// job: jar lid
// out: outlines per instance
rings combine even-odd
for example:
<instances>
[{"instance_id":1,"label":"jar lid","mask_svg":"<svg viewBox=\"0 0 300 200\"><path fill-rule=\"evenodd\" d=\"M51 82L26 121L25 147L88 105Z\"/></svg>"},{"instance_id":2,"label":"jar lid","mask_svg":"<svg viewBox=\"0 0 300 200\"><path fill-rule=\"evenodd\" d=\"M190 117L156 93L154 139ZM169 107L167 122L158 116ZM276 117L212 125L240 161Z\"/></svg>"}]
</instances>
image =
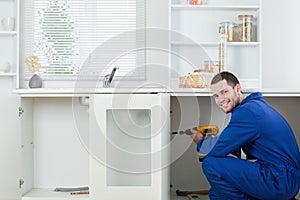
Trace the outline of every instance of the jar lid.
<instances>
[{"instance_id":1,"label":"jar lid","mask_svg":"<svg viewBox=\"0 0 300 200\"><path fill-rule=\"evenodd\" d=\"M202 69L196 69L192 72L195 73L197 73L205 71Z\"/></svg>"},{"instance_id":2,"label":"jar lid","mask_svg":"<svg viewBox=\"0 0 300 200\"><path fill-rule=\"evenodd\" d=\"M225 21L226 22L221 22L219 23L219 27L233 27L237 26L237 24L233 22Z\"/></svg>"},{"instance_id":3,"label":"jar lid","mask_svg":"<svg viewBox=\"0 0 300 200\"><path fill-rule=\"evenodd\" d=\"M246 14L244 15L238 15L238 19L249 18L251 18L252 20L253 16L253 15Z\"/></svg>"}]
</instances>

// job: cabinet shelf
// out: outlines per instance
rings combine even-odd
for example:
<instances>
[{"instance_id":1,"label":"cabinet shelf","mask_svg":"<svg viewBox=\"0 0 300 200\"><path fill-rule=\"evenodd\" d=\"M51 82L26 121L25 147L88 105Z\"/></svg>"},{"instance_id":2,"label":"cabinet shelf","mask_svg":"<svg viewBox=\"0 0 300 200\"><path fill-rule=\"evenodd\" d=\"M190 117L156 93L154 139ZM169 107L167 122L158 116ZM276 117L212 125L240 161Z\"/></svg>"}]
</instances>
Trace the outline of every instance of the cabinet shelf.
<instances>
[{"instance_id":1,"label":"cabinet shelf","mask_svg":"<svg viewBox=\"0 0 300 200\"><path fill-rule=\"evenodd\" d=\"M172 9L177 10L188 9L205 10L258 10L260 9L259 6L253 5L218 5L177 5L175 4L171 6Z\"/></svg>"},{"instance_id":2,"label":"cabinet shelf","mask_svg":"<svg viewBox=\"0 0 300 200\"><path fill-rule=\"evenodd\" d=\"M5 77L12 76L16 76L16 73L10 72L4 73L6 72L0 72L0 77Z\"/></svg>"},{"instance_id":3,"label":"cabinet shelf","mask_svg":"<svg viewBox=\"0 0 300 200\"><path fill-rule=\"evenodd\" d=\"M0 31L0 36L13 36L17 35L17 32L15 31Z\"/></svg>"},{"instance_id":4,"label":"cabinet shelf","mask_svg":"<svg viewBox=\"0 0 300 200\"><path fill-rule=\"evenodd\" d=\"M64 200L68 199L73 200L89 200L89 195L71 195L70 192L54 192L53 189L32 189L32 190L22 197L22 200L50 200L48 199L55 200Z\"/></svg>"},{"instance_id":5,"label":"cabinet shelf","mask_svg":"<svg viewBox=\"0 0 300 200\"><path fill-rule=\"evenodd\" d=\"M178 46L195 46L199 45L204 46L210 46L212 47L217 46L220 44L217 42L200 42L200 43L189 41L173 41L172 40L171 45ZM229 42L228 41L227 46L238 47L255 47L260 45L260 43L258 42Z\"/></svg>"},{"instance_id":6,"label":"cabinet shelf","mask_svg":"<svg viewBox=\"0 0 300 200\"><path fill-rule=\"evenodd\" d=\"M180 88L172 87L175 88L171 91L174 93L186 93L193 92L197 94L199 93L201 97L202 96L211 96L210 89L211 88ZM251 89L258 90L260 87L260 79L256 78L240 78L240 81L243 88L243 90L253 90ZM171 85L173 86L177 86L179 85L177 77L172 77L171 80Z\"/></svg>"}]
</instances>

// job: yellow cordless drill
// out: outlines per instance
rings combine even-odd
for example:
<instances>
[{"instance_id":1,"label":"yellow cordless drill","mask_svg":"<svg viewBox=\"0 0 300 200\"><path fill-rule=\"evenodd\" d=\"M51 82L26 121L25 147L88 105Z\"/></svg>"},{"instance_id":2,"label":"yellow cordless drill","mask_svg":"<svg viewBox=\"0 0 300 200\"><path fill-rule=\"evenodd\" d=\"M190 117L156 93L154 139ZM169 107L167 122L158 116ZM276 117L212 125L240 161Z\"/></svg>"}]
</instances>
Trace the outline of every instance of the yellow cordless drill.
<instances>
[{"instance_id":1,"label":"yellow cordless drill","mask_svg":"<svg viewBox=\"0 0 300 200\"><path fill-rule=\"evenodd\" d=\"M193 129L199 131L204 137L208 135L215 135L215 136L217 135L219 131L218 126L214 125L207 125L205 126L198 126L191 129ZM192 131L191 133L190 129L186 129L185 131L172 132L172 134L178 134L182 135L184 134L188 135L192 135Z\"/></svg>"}]
</instances>

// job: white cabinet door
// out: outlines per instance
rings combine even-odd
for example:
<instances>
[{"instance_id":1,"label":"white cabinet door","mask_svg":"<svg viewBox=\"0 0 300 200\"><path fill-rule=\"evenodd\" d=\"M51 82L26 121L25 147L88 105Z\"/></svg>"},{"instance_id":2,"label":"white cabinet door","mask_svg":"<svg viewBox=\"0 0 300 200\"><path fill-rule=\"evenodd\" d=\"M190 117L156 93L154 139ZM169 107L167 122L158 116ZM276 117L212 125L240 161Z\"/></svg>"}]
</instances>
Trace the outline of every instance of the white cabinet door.
<instances>
[{"instance_id":1,"label":"white cabinet door","mask_svg":"<svg viewBox=\"0 0 300 200\"><path fill-rule=\"evenodd\" d=\"M33 98L22 98L21 96L21 101L20 112L22 113L20 117L20 123L21 131L20 129L21 137L21 177L20 177L23 183L21 186L21 191L22 195L23 195L30 191L33 187L33 169L34 171L33 162L33 155L34 157L33 148L33 131L34 133L33 126Z\"/></svg>"},{"instance_id":2,"label":"white cabinet door","mask_svg":"<svg viewBox=\"0 0 300 200\"><path fill-rule=\"evenodd\" d=\"M90 137L90 182L90 197L93 199L105 199L109 200L122 199L165 200L169 199L169 174L168 170L169 162L169 147L170 136L169 127L170 97L166 94L100 94L92 96L90 107L90 123L91 128Z\"/></svg>"},{"instance_id":3,"label":"white cabinet door","mask_svg":"<svg viewBox=\"0 0 300 200\"><path fill-rule=\"evenodd\" d=\"M20 199L21 196L19 187L20 171L20 150L21 148L20 141L18 112L19 100L18 96L11 94L14 86L11 77L0 77L0 90L1 94L0 103L0 108L1 112L0 119L1 124L0 129L0 157L1 161L0 166L0 199L5 200Z\"/></svg>"}]
</instances>

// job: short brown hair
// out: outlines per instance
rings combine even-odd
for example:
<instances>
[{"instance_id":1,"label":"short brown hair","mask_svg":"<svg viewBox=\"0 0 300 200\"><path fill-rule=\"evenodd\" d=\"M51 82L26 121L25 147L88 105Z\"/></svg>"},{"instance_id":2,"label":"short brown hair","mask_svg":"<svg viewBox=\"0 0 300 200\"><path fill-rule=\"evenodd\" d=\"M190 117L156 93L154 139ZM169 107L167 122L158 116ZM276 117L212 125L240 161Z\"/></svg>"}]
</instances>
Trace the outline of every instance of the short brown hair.
<instances>
[{"instance_id":1,"label":"short brown hair","mask_svg":"<svg viewBox=\"0 0 300 200\"><path fill-rule=\"evenodd\" d=\"M239 81L235 75L229 72L225 71L224 71L222 72L221 72L215 75L211 81L211 85L218 83L218 82L223 80L225 79L230 86L234 87L238 84L240 84Z\"/></svg>"}]
</instances>

